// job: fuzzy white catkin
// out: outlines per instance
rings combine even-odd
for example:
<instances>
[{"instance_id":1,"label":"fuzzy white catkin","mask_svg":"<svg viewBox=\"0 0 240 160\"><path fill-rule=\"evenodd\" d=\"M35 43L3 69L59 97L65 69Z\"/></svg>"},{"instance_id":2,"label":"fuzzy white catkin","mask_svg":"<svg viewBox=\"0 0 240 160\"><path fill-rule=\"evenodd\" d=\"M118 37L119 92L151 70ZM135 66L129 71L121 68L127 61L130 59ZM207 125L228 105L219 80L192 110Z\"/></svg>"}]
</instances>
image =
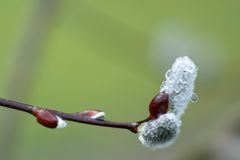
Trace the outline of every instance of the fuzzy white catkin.
<instances>
[{"instance_id":1,"label":"fuzzy white catkin","mask_svg":"<svg viewBox=\"0 0 240 160\"><path fill-rule=\"evenodd\" d=\"M178 135L179 135L181 122L175 115L174 113L167 113L163 115L160 115L157 119L146 122L142 124L139 128L139 139L143 145L153 150L164 148L168 146L173 143Z\"/></svg>"},{"instance_id":2,"label":"fuzzy white catkin","mask_svg":"<svg viewBox=\"0 0 240 160\"><path fill-rule=\"evenodd\" d=\"M160 88L160 92L164 92L168 94L169 96L169 110L174 113L175 113L177 117L181 117L188 104L191 100L196 102L197 98L197 97L195 93L193 92L194 88L194 84L197 74L197 69L198 69L191 59L186 56L185 57L181 57L177 58L171 68L166 73L166 79L162 84Z\"/></svg>"},{"instance_id":3,"label":"fuzzy white catkin","mask_svg":"<svg viewBox=\"0 0 240 160\"><path fill-rule=\"evenodd\" d=\"M197 101L197 95L193 92L194 88L194 84L197 74L197 68L190 58L186 57L181 57L177 58L170 69L166 73L166 80L162 84L160 88L160 92L166 92L169 96L169 111L165 114L161 115L156 119L151 120L144 123L140 125L138 129L139 135L139 139L142 144L147 147L154 150L164 148L168 146L174 142L179 134L180 130L181 122L180 118L187 106L190 101Z\"/></svg>"}]
</instances>

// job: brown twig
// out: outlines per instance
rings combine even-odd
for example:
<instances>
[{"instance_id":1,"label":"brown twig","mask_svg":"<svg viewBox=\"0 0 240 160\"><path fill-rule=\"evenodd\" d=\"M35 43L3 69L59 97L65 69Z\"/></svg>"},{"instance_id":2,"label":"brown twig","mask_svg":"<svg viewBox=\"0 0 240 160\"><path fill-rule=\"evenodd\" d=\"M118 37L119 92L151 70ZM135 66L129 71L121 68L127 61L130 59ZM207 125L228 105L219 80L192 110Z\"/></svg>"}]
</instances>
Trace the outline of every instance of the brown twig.
<instances>
[{"instance_id":1,"label":"brown twig","mask_svg":"<svg viewBox=\"0 0 240 160\"><path fill-rule=\"evenodd\" d=\"M132 122L117 122L102 120L95 119L84 116L82 116L79 114L74 114L66 113L50 109L46 108L39 107L32 105L22 103L10 100L0 98L0 104L1 106L26 112L36 116L36 111L39 110L43 110L48 111L52 114L61 118L65 120L71 121L88 124L93 125L116 128L127 129L133 132L133 133L137 133L137 128L143 121L136 122L130 123Z\"/></svg>"},{"instance_id":2,"label":"brown twig","mask_svg":"<svg viewBox=\"0 0 240 160\"><path fill-rule=\"evenodd\" d=\"M0 98L0 106L2 106L13 109L29 113L36 117L37 121L44 126L50 128L62 128L58 126L61 121L65 120L93 125L95 125L105 127L119 128L123 129L127 129L133 132L133 133L137 133L138 131L138 126L143 123L150 120L157 118L159 115L167 113L169 100L168 99L168 94L167 94L163 92L159 92L152 100L149 106L150 116L146 119L135 122L116 122L104 120L103 119L99 117L97 118L98 113L105 113L98 110L87 110L83 112L73 113L67 113L54 110L47 108L38 107L33 105L26 104L10 100Z\"/></svg>"}]
</instances>

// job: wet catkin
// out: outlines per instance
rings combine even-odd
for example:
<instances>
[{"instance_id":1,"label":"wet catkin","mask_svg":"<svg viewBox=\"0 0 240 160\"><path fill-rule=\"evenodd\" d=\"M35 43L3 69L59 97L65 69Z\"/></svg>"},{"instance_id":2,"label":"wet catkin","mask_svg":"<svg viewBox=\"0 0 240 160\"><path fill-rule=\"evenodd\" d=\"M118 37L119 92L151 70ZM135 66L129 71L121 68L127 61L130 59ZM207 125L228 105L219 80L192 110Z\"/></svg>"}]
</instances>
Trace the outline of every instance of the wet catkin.
<instances>
[{"instance_id":1,"label":"wet catkin","mask_svg":"<svg viewBox=\"0 0 240 160\"><path fill-rule=\"evenodd\" d=\"M156 118L146 122L139 126L138 130L139 134L139 139L143 145L153 150L163 148L168 146L174 142L179 134L180 131L181 121L180 119L184 112L189 102L192 101L197 102L197 96L194 92L194 85L197 74L198 69L192 61L191 59L185 56L186 57L181 57L177 58L170 69L166 73L166 80L162 84L160 88L160 92L168 94L169 98L169 104L168 108L169 108L167 113L160 115Z\"/></svg>"}]
</instances>

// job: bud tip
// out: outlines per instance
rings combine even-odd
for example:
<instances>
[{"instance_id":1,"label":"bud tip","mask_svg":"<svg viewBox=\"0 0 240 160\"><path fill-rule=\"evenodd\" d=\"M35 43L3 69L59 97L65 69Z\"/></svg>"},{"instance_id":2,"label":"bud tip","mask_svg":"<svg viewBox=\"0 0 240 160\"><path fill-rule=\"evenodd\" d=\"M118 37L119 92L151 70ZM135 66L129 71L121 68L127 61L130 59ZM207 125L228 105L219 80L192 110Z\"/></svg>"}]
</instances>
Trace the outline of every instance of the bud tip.
<instances>
[{"instance_id":1,"label":"bud tip","mask_svg":"<svg viewBox=\"0 0 240 160\"><path fill-rule=\"evenodd\" d=\"M61 118L57 116L56 117L58 121L57 127L55 128L65 128L67 125L67 123Z\"/></svg>"}]
</instances>

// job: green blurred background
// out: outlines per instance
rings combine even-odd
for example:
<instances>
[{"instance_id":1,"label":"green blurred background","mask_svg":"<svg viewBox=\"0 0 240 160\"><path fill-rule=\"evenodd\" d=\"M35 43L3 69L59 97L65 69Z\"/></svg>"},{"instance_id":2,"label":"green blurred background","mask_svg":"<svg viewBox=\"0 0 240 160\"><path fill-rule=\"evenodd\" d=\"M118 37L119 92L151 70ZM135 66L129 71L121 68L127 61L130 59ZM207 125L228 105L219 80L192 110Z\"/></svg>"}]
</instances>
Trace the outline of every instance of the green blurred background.
<instances>
[{"instance_id":1,"label":"green blurred background","mask_svg":"<svg viewBox=\"0 0 240 160\"><path fill-rule=\"evenodd\" d=\"M3 108L0 109L0 160L80 159L121 160L126 159L137 160L154 159L169 160L209 160L240 160L240 108L239 89L240 73L239 69L240 31L240 1L230 0L193 1L133 0L111 1L83 0L77 1L67 0L0 0L0 75L1 97L12 99L27 103L50 107L59 110L70 112L82 111L89 108L95 108L105 111L108 119L116 121L135 121L144 118L148 115L148 104L151 99L158 91L166 70L170 67L176 57L187 55L196 63L199 68L196 84L196 91L200 101L196 104L191 104L182 119L183 123L180 136L174 144L168 148L154 152L142 146L135 135L126 130L104 128L75 123L69 123L67 128L60 130L52 130L44 128L36 123L34 118L24 113Z\"/></svg>"}]
</instances>

